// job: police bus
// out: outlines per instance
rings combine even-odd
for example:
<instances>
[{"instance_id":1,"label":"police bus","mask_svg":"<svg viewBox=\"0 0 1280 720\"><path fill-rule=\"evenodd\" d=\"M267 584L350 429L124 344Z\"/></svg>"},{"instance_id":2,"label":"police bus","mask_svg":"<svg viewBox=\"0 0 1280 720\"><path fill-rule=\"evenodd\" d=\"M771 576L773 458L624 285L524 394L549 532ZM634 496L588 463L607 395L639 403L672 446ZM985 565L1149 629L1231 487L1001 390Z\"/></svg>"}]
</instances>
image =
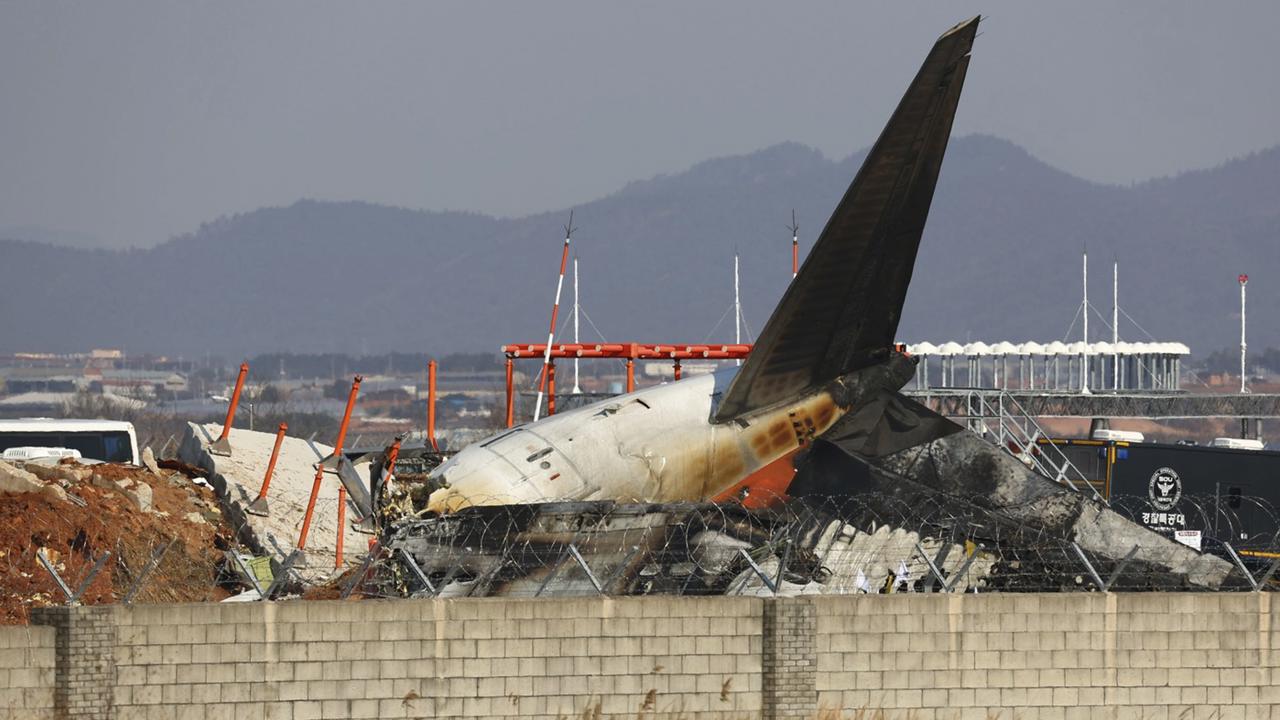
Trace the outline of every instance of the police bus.
<instances>
[{"instance_id":1,"label":"police bus","mask_svg":"<svg viewBox=\"0 0 1280 720\"><path fill-rule=\"evenodd\" d=\"M60 456L59 450L71 450L84 459L140 465L136 434L132 424L124 421L33 418L12 420L0 420L0 456L10 450L9 457L31 458L41 456Z\"/></svg>"},{"instance_id":2,"label":"police bus","mask_svg":"<svg viewBox=\"0 0 1280 720\"><path fill-rule=\"evenodd\" d=\"M1228 542L1242 555L1272 555L1268 550L1276 548L1280 527L1280 452L1267 450L1261 441L1219 437L1208 445L1147 442L1140 433L1112 430L1098 430L1088 439L1039 439L1039 443L1056 445L1089 482L1117 510L1141 524L1198 549L1219 551L1221 543Z\"/></svg>"}]
</instances>

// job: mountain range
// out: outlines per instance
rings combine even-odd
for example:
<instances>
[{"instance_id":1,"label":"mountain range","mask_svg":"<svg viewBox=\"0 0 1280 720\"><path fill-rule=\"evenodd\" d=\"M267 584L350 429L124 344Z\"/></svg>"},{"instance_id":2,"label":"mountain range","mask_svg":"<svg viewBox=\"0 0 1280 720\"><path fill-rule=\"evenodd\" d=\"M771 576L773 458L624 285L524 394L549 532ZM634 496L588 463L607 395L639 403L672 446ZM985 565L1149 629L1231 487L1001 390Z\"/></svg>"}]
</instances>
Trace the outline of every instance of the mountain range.
<instances>
[{"instance_id":1,"label":"mountain range","mask_svg":"<svg viewBox=\"0 0 1280 720\"><path fill-rule=\"evenodd\" d=\"M405 350L439 353L493 349L506 342L538 342L545 339L568 208L520 218L404 209L367 203L304 201L220 218L152 248L119 251L76 248L16 238L0 240L0 351L73 351L96 347L174 354L239 356L271 351L360 353ZM1119 261L1122 339L1184 341L1200 356L1239 342L1239 273L1250 274L1250 345L1280 345L1280 324L1272 314L1280 305L1280 148L1270 149L1211 168L1128 186L1099 185L1054 169L1007 141L977 134L953 139L944 164L899 333L902 341L1047 340L1080 337L1081 253L1087 247L1090 259L1091 340L1110 339L1111 262ZM758 331L790 280L791 210L797 214L803 256L861 163L865 150L837 162L806 146L784 143L746 155L704 161L682 172L630 183L617 192L574 208L573 252L579 257L583 341L724 342L733 340L733 254L739 253L746 336ZM565 321L573 297L569 279L559 317Z\"/></svg>"}]
</instances>

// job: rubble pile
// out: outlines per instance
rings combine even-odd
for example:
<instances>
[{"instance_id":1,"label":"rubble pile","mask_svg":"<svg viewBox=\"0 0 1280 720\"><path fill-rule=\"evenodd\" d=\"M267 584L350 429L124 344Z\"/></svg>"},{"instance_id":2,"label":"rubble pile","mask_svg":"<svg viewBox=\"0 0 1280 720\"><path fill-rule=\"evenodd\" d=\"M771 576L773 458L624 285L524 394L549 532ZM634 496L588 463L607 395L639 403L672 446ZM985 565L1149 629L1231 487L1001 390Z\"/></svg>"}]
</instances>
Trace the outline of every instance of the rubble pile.
<instances>
[{"instance_id":1,"label":"rubble pile","mask_svg":"<svg viewBox=\"0 0 1280 720\"><path fill-rule=\"evenodd\" d=\"M218 585L226 548L232 548L232 533L209 486L194 469L170 461L157 464L148 451L142 467L108 463L83 464L74 461L11 463L0 461L0 624L26 623L31 608L66 603L66 599L53 576L42 565L36 552L41 552L70 589L77 589L103 554L110 552L101 571L92 579L79 602L86 604L121 602L160 548L167 548L153 571L138 586L132 602L184 602L221 600L229 594Z\"/></svg>"}]
</instances>

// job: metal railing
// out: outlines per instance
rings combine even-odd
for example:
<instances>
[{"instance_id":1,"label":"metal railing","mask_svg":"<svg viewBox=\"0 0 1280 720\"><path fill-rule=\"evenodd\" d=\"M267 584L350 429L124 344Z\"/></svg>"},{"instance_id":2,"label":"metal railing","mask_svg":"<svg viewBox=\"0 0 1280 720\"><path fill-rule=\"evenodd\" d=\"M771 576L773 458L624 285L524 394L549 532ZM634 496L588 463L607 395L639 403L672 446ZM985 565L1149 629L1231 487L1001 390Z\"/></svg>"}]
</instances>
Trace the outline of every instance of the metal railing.
<instances>
[{"instance_id":1,"label":"metal railing","mask_svg":"<svg viewBox=\"0 0 1280 720\"><path fill-rule=\"evenodd\" d=\"M1049 435L1026 410L1016 397L1004 390L969 389L964 395L963 414L952 418L964 421L970 430L994 443L1044 476L1077 492L1086 492L1103 503L1107 502L1085 475L1055 443L1038 441L1051 439Z\"/></svg>"}]
</instances>

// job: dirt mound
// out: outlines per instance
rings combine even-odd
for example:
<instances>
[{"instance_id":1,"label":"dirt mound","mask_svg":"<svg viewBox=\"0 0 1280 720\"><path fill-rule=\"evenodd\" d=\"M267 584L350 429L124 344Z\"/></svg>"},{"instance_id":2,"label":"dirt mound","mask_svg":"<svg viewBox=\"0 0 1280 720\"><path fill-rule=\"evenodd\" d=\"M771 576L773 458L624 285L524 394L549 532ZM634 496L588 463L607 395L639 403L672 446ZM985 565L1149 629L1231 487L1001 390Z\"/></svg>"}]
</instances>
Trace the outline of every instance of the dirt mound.
<instances>
[{"instance_id":1,"label":"dirt mound","mask_svg":"<svg viewBox=\"0 0 1280 720\"><path fill-rule=\"evenodd\" d=\"M30 608L65 603L64 596L35 555L42 548L64 580L74 591L103 552L112 552L107 564L85 591L82 604L121 602L157 549L168 546L167 552L132 600L137 603L218 601L229 594L217 585L224 549L232 547L233 533L224 520L211 488L195 484L184 472L162 469L158 476L144 468L112 464L80 465L73 464L57 467L58 482L73 499L61 500L47 493L0 494L0 624L27 623ZM49 468L27 467L51 481ZM138 496L149 497L149 511L139 507ZM72 500L77 497L84 501L83 507Z\"/></svg>"}]
</instances>

